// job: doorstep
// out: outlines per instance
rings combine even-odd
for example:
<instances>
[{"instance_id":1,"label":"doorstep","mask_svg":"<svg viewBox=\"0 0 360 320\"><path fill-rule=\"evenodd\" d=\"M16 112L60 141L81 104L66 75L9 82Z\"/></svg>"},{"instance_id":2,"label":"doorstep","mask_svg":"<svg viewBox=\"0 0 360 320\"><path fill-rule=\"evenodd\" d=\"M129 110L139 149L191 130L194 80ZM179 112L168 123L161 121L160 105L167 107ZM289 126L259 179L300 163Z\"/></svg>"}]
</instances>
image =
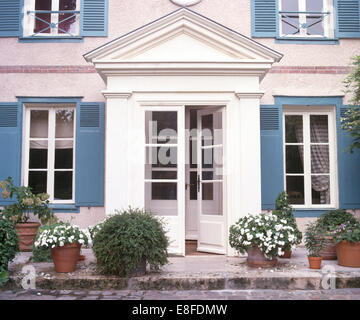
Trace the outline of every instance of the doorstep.
<instances>
[{"instance_id":1,"label":"doorstep","mask_svg":"<svg viewBox=\"0 0 360 320\"><path fill-rule=\"evenodd\" d=\"M220 255L189 256L183 257L169 257L169 264L163 267L161 271L156 272L148 269L146 276L127 278L97 275L95 270L96 260L91 249L83 249L82 252L86 257L85 261L79 261L76 272L70 273L55 273L53 263L33 263L29 261L32 253L19 253L9 267L10 279L4 288L9 289L22 289L21 282L24 276L21 272L23 266L28 265L34 266L36 271L36 289L57 290L77 290L81 289L96 290L112 289L117 290L123 289L132 290L214 290L233 289L239 290L262 289L315 290L322 290L323 270L309 270L305 248L299 247L293 253L291 259L280 259L276 268L262 269L251 268L247 266L245 257L228 257ZM323 261L322 267L330 268L336 278L336 289L351 288L360 288L360 268L350 268L339 266L336 261Z\"/></svg>"}]
</instances>

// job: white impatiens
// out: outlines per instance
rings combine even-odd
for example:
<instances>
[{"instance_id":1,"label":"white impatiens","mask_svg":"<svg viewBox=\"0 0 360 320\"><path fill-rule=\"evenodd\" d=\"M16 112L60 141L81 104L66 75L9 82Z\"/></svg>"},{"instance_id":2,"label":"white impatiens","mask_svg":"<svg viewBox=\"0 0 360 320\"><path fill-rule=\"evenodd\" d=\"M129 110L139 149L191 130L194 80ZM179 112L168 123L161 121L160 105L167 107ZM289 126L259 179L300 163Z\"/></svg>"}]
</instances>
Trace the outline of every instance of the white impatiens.
<instances>
[{"instance_id":1,"label":"white impatiens","mask_svg":"<svg viewBox=\"0 0 360 320\"><path fill-rule=\"evenodd\" d=\"M230 234L229 238L230 246L234 248L241 253L245 253L247 250L256 246L264 253L267 258L270 258L284 254L284 247L286 244L294 248L297 240L297 238L292 227L288 226L288 221L285 219L280 219L275 215L271 214L264 214L262 213L257 215L251 215L249 214L239 219L239 221L230 227Z\"/></svg>"},{"instance_id":2,"label":"white impatiens","mask_svg":"<svg viewBox=\"0 0 360 320\"><path fill-rule=\"evenodd\" d=\"M88 244L88 237L79 227L70 225L69 223L59 223L54 225L48 226L43 226L34 244L37 247L45 247L50 248L61 247L67 244L78 243L86 245Z\"/></svg>"}]
</instances>

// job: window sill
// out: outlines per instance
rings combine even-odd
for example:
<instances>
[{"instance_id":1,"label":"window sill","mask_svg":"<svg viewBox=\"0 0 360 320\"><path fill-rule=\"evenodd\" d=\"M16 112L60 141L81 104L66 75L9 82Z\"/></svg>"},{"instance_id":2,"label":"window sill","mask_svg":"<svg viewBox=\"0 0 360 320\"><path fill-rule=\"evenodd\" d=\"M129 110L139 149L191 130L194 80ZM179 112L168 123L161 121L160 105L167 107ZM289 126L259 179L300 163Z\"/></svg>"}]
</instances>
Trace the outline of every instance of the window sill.
<instances>
[{"instance_id":1,"label":"window sill","mask_svg":"<svg viewBox=\"0 0 360 320\"><path fill-rule=\"evenodd\" d=\"M326 45L335 45L339 44L339 40L335 38L294 38L282 37L278 37L275 39L275 43L284 44L306 44L315 45L313 44L319 45L317 44Z\"/></svg>"},{"instance_id":2,"label":"window sill","mask_svg":"<svg viewBox=\"0 0 360 320\"><path fill-rule=\"evenodd\" d=\"M294 207L293 211L296 218L305 218L318 217L323 213L327 211L334 210L336 210L336 208L330 208L312 209L295 209Z\"/></svg>"},{"instance_id":3,"label":"window sill","mask_svg":"<svg viewBox=\"0 0 360 320\"><path fill-rule=\"evenodd\" d=\"M80 213L80 207L75 205L76 204L49 204L49 206L55 214L56 213Z\"/></svg>"},{"instance_id":4,"label":"window sill","mask_svg":"<svg viewBox=\"0 0 360 320\"><path fill-rule=\"evenodd\" d=\"M66 37L58 37L54 36L44 37L43 36L39 37L40 36L36 37L35 36L31 37L20 37L18 38L19 42L27 43L32 42L47 43L51 42L55 43L62 42L71 42L69 43L78 42L83 42L83 38L82 36Z\"/></svg>"}]
</instances>

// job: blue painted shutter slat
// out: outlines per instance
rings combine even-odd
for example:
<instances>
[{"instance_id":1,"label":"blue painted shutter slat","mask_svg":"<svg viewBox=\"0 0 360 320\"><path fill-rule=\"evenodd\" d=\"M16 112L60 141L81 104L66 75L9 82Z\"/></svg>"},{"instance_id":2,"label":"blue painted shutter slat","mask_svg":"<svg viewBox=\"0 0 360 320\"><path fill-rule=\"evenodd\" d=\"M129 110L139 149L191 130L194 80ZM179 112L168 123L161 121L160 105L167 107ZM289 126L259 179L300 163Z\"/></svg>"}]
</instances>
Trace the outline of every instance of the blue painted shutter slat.
<instances>
[{"instance_id":1,"label":"blue painted shutter slat","mask_svg":"<svg viewBox=\"0 0 360 320\"><path fill-rule=\"evenodd\" d=\"M338 111L337 122L338 144L338 163L339 185L339 194L340 208L349 209L353 209L360 208L360 150L356 149L352 155L348 150L344 152L344 149L352 143L353 139L348 133L341 129L340 117L343 116L348 107L345 106L341 108L339 113Z\"/></svg>"},{"instance_id":2,"label":"blue painted shutter slat","mask_svg":"<svg viewBox=\"0 0 360 320\"><path fill-rule=\"evenodd\" d=\"M252 8L252 37L276 37L277 33L277 0L251 0Z\"/></svg>"},{"instance_id":3,"label":"blue painted shutter slat","mask_svg":"<svg viewBox=\"0 0 360 320\"><path fill-rule=\"evenodd\" d=\"M262 105L260 108L260 118L261 140L261 178L262 200L262 209L269 210L274 209L276 198L279 192L284 190L283 175L284 177L283 168L283 153L281 111L281 107L274 105Z\"/></svg>"},{"instance_id":4,"label":"blue painted shutter slat","mask_svg":"<svg viewBox=\"0 0 360 320\"><path fill-rule=\"evenodd\" d=\"M81 36L107 36L108 12L108 0L83 0L81 6Z\"/></svg>"},{"instance_id":5,"label":"blue painted shutter slat","mask_svg":"<svg viewBox=\"0 0 360 320\"><path fill-rule=\"evenodd\" d=\"M360 38L360 5L359 0L337 0L335 4L337 9L338 38Z\"/></svg>"},{"instance_id":6,"label":"blue painted shutter slat","mask_svg":"<svg viewBox=\"0 0 360 320\"><path fill-rule=\"evenodd\" d=\"M77 107L77 122L76 145L76 206L104 206L104 103L79 103Z\"/></svg>"},{"instance_id":7,"label":"blue painted shutter slat","mask_svg":"<svg viewBox=\"0 0 360 320\"><path fill-rule=\"evenodd\" d=\"M19 36L20 34L20 12L21 14L20 6L20 0L0 0L0 37L4 37Z\"/></svg>"},{"instance_id":8,"label":"blue painted shutter slat","mask_svg":"<svg viewBox=\"0 0 360 320\"><path fill-rule=\"evenodd\" d=\"M15 185L20 185L21 169L21 152L22 132L21 128L22 124L21 119L21 109L19 103L0 103L0 147L1 151L0 166L0 180L3 180L9 177L12 177ZM3 199L0 196L0 206L7 205L13 202L11 199Z\"/></svg>"}]
</instances>

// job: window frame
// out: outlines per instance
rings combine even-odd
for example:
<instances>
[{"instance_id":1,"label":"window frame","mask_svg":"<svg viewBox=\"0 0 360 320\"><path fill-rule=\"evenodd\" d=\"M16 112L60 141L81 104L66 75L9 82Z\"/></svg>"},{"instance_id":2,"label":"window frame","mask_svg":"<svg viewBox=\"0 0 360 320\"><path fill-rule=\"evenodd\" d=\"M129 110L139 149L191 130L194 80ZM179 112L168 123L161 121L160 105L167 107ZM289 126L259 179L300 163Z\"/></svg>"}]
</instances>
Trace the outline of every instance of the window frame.
<instances>
[{"instance_id":1,"label":"window frame","mask_svg":"<svg viewBox=\"0 0 360 320\"><path fill-rule=\"evenodd\" d=\"M292 204L293 209L328 209L337 208L339 201L338 178L337 167L338 169L337 156L337 141L336 118L335 107L329 106L307 106L299 106L283 105L282 120L283 124L282 129L283 163L283 176L284 190L287 191L286 182L286 178L288 175L286 171L286 140L285 131L286 127L285 120L285 115L299 115L303 116L303 132L304 158L303 162L304 168L304 204ZM330 196L330 204L312 204L311 171L311 151L310 128L310 115L327 115L328 117L329 162Z\"/></svg>"},{"instance_id":2,"label":"window frame","mask_svg":"<svg viewBox=\"0 0 360 320\"><path fill-rule=\"evenodd\" d=\"M75 205L76 187L76 182L75 178L76 172L76 144L77 108L77 103L72 102L56 103L24 103L24 114L23 118L24 124L23 128L22 163L22 180L24 185L28 187L29 170L29 159L30 137L30 130L31 110L49 110L48 127L48 142L47 173L47 193L50 195L49 202L54 205ZM55 143L56 139L60 140L64 140L64 138L55 138L56 126L56 110L64 110L66 109L74 111L73 128L73 164L72 169L66 169L66 171L72 171L72 199L66 200L54 200L54 175L56 170L55 167ZM49 166L52 162L52 167Z\"/></svg>"},{"instance_id":3,"label":"window frame","mask_svg":"<svg viewBox=\"0 0 360 320\"><path fill-rule=\"evenodd\" d=\"M323 12L330 12L324 19L326 25L324 25L324 35L306 35L306 29L300 29L299 35L287 35L282 33L282 21L281 17L282 7L282 0L278 0L277 13L278 34L277 37L278 40L331 40L336 39L336 34L335 11L335 0L323 0ZM298 12L309 12L306 8L306 0L297 0L298 4ZM299 24L306 23L306 13L299 14Z\"/></svg>"}]
</instances>

